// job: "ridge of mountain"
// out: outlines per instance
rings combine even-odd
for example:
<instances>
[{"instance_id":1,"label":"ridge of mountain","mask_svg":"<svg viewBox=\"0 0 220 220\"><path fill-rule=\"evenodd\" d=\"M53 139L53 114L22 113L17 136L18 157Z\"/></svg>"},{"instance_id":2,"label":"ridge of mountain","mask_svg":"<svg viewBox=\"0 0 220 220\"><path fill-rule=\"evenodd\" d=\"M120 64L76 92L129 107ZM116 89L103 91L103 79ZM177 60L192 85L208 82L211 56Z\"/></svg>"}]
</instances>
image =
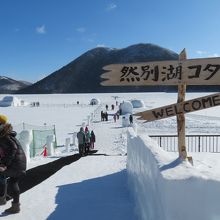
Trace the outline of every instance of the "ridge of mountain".
<instances>
[{"instance_id":1,"label":"ridge of mountain","mask_svg":"<svg viewBox=\"0 0 220 220\"><path fill-rule=\"evenodd\" d=\"M16 91L16 93L23 94L40 94L63 93L105 93L142 92L177 92L177 86L101 86L100 84L103 80L100 76L105 72L102 67L112 64L117 64L141 62L172 60L178 60L179 56L178 54L168 49L149 43L138 43L140 44L131 45L125 48L120 49L104 47L99 47L89 50L68 64L32 85L28 86ZM219 91L220 87L218 86L209 86L187 86L187 92L210 92Z\"/></svg>"},{"instance_id":2,"label":"ridge of mountain","mask_svg":"<svg viewBox=\"0 0 220 220\"><path fill-rule=\"evenodd\" d=\"M3 94L9 94L14 93L19 90L31 85L31 83L30 82L22 81L18 81L8 77L4 76L0 76L0 93Z\"/></svg>"},{"instance_id":3,"label":"ridge of mountain","mask_svg":"<svg viewBox=\"0 0 220 220\"><path fill-rule=\"evenodd\" d=\"M27 94L36 93L92 93L115 92L136 92L152 90L157 90L160 88L150 87L133 86L119 87L121 86L105 87L101 86L100 83L103 80L99 77L104 72L103 67L110 64L125 63L140 62L168 60L174 60L178 59L178 54L172 51L153 44L145 44L141 43L126 47L121 49L102 47L98 47L90 50L86 52L65 66L56 71L39 81L25 88L18 91L17 93L29 93Z\"/></svg>"}]
</instances>

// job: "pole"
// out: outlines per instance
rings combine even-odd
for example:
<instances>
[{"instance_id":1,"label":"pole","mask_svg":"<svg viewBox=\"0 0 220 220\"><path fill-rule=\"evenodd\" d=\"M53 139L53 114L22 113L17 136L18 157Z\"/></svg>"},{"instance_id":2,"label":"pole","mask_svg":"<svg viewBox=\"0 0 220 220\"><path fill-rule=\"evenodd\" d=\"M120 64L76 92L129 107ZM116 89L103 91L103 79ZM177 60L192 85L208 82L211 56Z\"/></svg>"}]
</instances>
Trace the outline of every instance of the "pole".
<instances>
[{"instance_id":1,"label":"pole","mask_svg":"<svg viewBox=\"0 0 220 220\"><path fill-rule=\"evenodd\" d=\"M187 157L186 147L185 140L185 117L184 113L182 113L177 115L177 125L178 141L178 145L179 157L183 160L185 160ZM178 96L177 103L185 101L186 85L187 84L181 84L179 85L178 86ZM179 61L181 64L181 61L186 59L187 57L185 49L179 54ZM183 72L182 74L184 74Z\"/></svg>"}]
</instances>

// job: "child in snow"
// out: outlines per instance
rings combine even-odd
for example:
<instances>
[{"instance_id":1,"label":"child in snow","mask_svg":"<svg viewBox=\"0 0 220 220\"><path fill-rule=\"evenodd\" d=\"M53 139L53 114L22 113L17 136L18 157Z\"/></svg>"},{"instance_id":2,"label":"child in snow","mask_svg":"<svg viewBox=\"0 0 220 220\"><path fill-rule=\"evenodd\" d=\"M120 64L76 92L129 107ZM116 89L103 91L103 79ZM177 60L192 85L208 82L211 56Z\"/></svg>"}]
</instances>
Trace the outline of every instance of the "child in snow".
<instances>
[{"instance_id":1,"label":"child in snow","mask_svg":"<svg viewBox=\"0 0 220 220\"><path fill-rule=\"evenodd\" d=\"M93 149L94 149L95 137L95 135L92 129L91 133L90 142L90 148Z\"/></svg>"}]
</instances>

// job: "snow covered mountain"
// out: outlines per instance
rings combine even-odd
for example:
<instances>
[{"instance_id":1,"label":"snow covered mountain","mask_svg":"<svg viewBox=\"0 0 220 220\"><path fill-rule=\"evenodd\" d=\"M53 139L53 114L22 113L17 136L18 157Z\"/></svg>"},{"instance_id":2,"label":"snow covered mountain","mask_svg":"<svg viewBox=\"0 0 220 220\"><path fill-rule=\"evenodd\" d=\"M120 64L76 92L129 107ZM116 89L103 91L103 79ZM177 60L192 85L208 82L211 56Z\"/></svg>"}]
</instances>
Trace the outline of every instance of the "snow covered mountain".
<instances>
[{"instance_id":1,"label":"snow covered mountain","mask_svg":"<svg viewBox=\"0 0 220 220\"><path fill-rule=\"evenodd\" d=\"M178 54L175 53L169 50L156 45L150 44L136 44L123 49L119 49L103 47L98 47L94 49L88 51L70 63L58 70L49 75L45 78L32 85L21 90L17 93L33 93L92 93L115 92L130 92L153 91L164 91L163 85L162 87L138 87L140 86L132 87L121 87L117 86L113 87L104 87L100 85L101 80L100 75L104 72L102 68L106 65L113 64L121 63L144 62L148 61L169 60L173 60L178 59Z\"/></svg>"},{"instance_id":2,"label":"snow covered mountain","mask_svg":"<svg viewBox=\"0 0 220 220\"><path fill-rule=\"evenodd\" d=\"M10 93L14 93L19 90L28 86L32 84L31 83L24 81L18 81L4 76L0 76L0 92L1 94Z\"/></svg>"}]
</instances>

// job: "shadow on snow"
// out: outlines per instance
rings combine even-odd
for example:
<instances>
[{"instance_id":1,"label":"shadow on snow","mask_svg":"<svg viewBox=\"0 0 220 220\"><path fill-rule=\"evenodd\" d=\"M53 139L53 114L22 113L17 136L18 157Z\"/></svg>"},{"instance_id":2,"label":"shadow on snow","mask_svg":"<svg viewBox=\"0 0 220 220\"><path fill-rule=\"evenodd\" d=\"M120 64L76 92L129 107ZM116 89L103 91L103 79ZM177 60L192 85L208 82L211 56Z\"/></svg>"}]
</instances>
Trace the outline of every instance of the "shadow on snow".
<instances>
[{"instance_id":1,"label":"shadow on snow","mask_svg":"<svg viewBox=\"0 0 220 220\"><path fill-rule=\"evenodd\" d=\"M59 219L71 219L84 220L88 219L103 220L123 220L121 219L132 220L137 218L134 215L134 203L130 197L127 186L127 176L126 169L117 173L80 182L66 185L58 186L58 192L56 198L56 202L57 206L54 212L47 218L48 220Z\"/></svg>"}]
</instances>

